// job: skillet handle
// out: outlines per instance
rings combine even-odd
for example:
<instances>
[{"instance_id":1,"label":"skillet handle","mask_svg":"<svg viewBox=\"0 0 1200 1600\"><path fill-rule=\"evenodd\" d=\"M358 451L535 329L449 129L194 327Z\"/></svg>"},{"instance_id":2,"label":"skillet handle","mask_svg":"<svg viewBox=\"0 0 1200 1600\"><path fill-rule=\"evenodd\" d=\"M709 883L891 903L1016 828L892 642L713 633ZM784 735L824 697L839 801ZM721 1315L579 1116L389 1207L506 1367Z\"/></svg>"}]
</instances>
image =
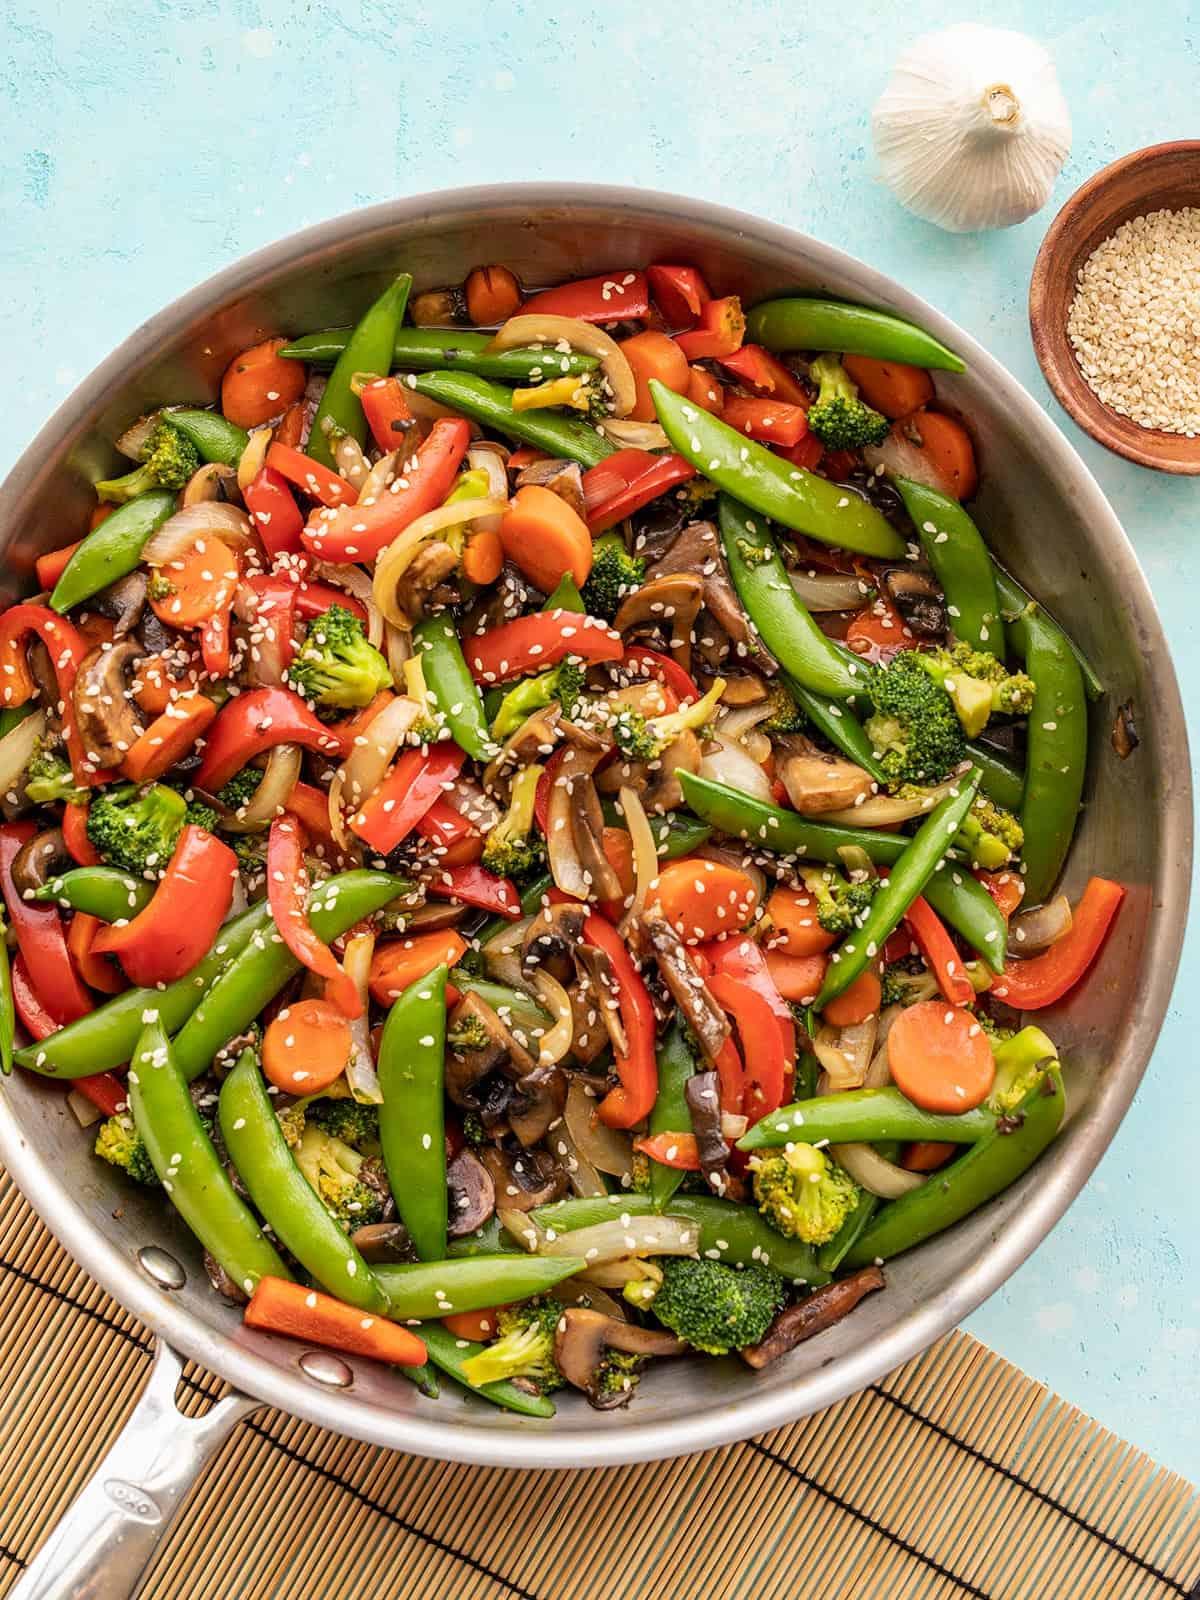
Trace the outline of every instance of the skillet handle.
<instances>
[{"instance_id":1,"label":"skillet handle","mask_svg":"<svg viewBox=\"0 0 1200 1600\"><path fill-rule=\"evenodd\" d=\"M175 1390L183 1371L181 1359L168 1345L159 1340L148 1383L128 1421L82 1491L14 1587L8 1600L128 1600L194 1481L238 1421L260 1408L261 1403L237 1392L221 1400L202 1419L185 1418L175 1407Z\"/></svg>"}]
</instances>

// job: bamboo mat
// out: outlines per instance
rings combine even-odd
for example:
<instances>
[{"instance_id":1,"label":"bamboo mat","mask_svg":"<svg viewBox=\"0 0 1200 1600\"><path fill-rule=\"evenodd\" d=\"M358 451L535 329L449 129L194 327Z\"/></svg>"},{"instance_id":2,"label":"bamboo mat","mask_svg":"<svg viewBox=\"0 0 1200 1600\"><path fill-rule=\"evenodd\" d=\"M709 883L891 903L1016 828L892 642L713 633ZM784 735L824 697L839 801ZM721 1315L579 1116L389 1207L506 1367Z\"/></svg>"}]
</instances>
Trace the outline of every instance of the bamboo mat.
<instances>
[{"instance_id":1,"label":"bamboo mat","mask_svg":"<svg viewBox=\"0 0 1200 1600\"><path fill-rule=\"evenodd\" d=\"M742 1444L681 1460L579 1473L517 1472L443 1464L388 1453L266 1410L239 1426L200 1483L150 1569L140 1600L653 1600L1127 1600L1200 1600L1200 1495L1192 1488L966 1335L955 1333L881 1382L825 1412ZM4 1596L109 1444L147 1378L152 1344L146 1332L75 1265L0 1173L0 1596ZM201 1412L222 1391L218 1379L189 1365L179 1399L184 1411Z\"/></svg>"}]
</instances>

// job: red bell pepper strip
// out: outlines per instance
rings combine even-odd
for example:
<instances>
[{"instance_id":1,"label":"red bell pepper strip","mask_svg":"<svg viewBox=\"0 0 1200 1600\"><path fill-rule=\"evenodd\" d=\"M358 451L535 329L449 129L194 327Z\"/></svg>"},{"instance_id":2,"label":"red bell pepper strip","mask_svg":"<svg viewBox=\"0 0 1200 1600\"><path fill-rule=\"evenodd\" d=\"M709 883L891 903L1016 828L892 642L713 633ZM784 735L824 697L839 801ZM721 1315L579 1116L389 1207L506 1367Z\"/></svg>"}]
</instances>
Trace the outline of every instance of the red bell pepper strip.
<instances>
[{"instance_id":1,"label":"red bell pepper strip","mask_svg":"<svg viewBox=\"0 0 1200 1600\"><path fill-rule=\"evenodd\" d=\"M725 1041L713 1064L718 1075L721 1107L722 1112L732 1115L742 1115L744 1108L745 1091L747 1087L742 1059L734 1040L731 1035Z\"/></svg>"},{"instance_id":2,"label":"red bell pepper strip","mask_svg":"<svg viewBox=\"0 0 1200 1600\"><path fill-rule=\"evenodd\" d=\"M720 359L733 354L742 346L746 323L739 299L736 295L712 300L704 305L697 326L693 329L678 335L676 341L689 363L705 359Z\"/></svg>"},{"instance_id":3,"label":"red bell pepper strip","mask_svg":"<svg viewBox=\"0 0 1200 1600\"><path fill-rule=\"evenodd\" d=\"M824 445L814 434L809 433L795 446L777 452L796 467L812 472L820 463L824 454Z\"/></svg>"},{"instance_id":4,"label":"red bell pepper strip","mask_svg":"<svg viewBox=\"0 0 1200 1600\"><path fill-rule=\"evenodd\" d=\"M295 587L295 610L297 617L307 621L321 615L334 604L350 612L366 623L368 619L367 609L358 598L333 584L313 579L303 578Z\"/></svg>"},{"instance_id":5,"label":"red bell pepper strip","mask_svg":"<svg viewBox=\"0 0 1200 1600\"><path fill-rule=\"evenodd\" d=\"M860 611L851 622L846 634L846 644L855 654L874 664L884 664L901 651L912 648L913 636L906 626L899 612L885 599L880 597Z\"/></svg>"},{"instance_id":6,"label":"red bell pepper strip","mask_svg":"<svg viewBox=\"0 0 1200 1600\"><path fill-rule=\"evenodd\" d=\"M272 822L268 839L267 862L268 902L272 917L288 949L304 967L325 980L325 997L349 1019L362 1015L363 1004L354 981L339 963L330 948L317 935L309 923L307 909L309 877L304 861L305 834L302 826L295 817L286 813Z\"/></svg>"},{"instance_id":7,"label":"red bell pepper strip","mask_svg":"<svg viewBox=\"0 0 1200 1600\"><path fill-rule=\"evenodd\" d=\"M425 749L409 749L402 753L380 785L360 810L350 818L350 826L378 855L385 856L402 842L458 775L465 759L465 753L453 741L444 741Z\"/></svg>"},{"instance_id":8,"label":"red bell pepper strip","mask_svg":"<svg viewBox=\"0 0 1200 1600\"><path fill-rule=\"evenodd\" d=\"M232 601L219 609L203 622L200 631L200 644L201 656L205 672L214 680L228 675L231 661L231 637Z\"/></svg>"},{"instance_id":9,"label":"red bell pepper strip","mask_svg":"<svg viewBox=\"0 0 1200 1600\"><path fill-rule=\"evenodd\" d=\"M56 1032L61 1025L46 1009L33 986L23 957L18 953L14 958L11 975L15 1010L23 1026L34 1040L41 1040ZM71 1081L70 1087L83 1095L109 1117L127 1108L127 1093L121 1080L111 1071L77 1078Z\"/></svg>"},{"instance_id":10,"label":"red bell pepper strip","mask_svg":"<svg viewBox=\"0 0 1200 1600\"><path fill-rule=\"evenodd\" d=\"M612 1128L631 1128L649 1114L658 1095L658 1071L655 1050L656 1021L651 997L627 950L625 942L614 927L601 916L592 913L583 924L583 940L601 950L610 961L616 986L616 998L629 1049L627 1055L618 1055L616 1061L618 1085L605 1096L598 1108L599 1119Z\"/></svg>"},{"instance_id":11,"label":"red bell pepper strip","mask_svg":"<svg viewBox=\"0 0 1200 1600\"><path fill-rule=\"evenodd\" d=\"M514 921L521 917L520 897L512 881L484 869L477 861L439 870L427 883L428 893L435 898L456 900Z\"/></svg>"},{"instance_id":12,"label":"red bell pepper strip","mask_svg":"<svg viewBox=\"0 0 1200 1600\"><path fill-rule=\"evenodd\" d=\"M759 991L740 980L719 972L706 980L710 993L736 1024L744 1058L742 1112L753 1123L783 1104L788 1071L781 1034L774 1009Z\"/></svg>"},{"instance_id":13,"label":"red bell pepper strip","mask_svg":"<svg viewBox=\"0 0 1200 1600\"><path fill-rule=\"evenodd\" d=\"M417 824L417 832L434 843L448 848L476 835L477 831L473 824L443 798L438 798Z\"/></svg>"},{"instance_id":14,"label":"red bell pepper strip","mask_svg":"<svg viewBox=\"0 0 1200 1600\"><path fill-rule=\"evenodd\" d=\"M210 951L231 904L239 866L234 852L207 829L189 824L183 828L164 874L145 908L128 922L107 926L92 942L96 953L116 955L130 980L140 988L171 983L192 969Z\"/></svg>"},{"instance_id":15,"label":"red bell pepper strip","mask_svg":"<svg viewBox=\"0 0 1200 1600\"><path fill-rule=\"evenodd\" d=\"M67 945L74 965L82 981L92 989L108 994L118 994L129 985L115 966L95 950L95 940L107 925L100 919L82 912L75 912L67 927Z\"/></svg>"},{"instance_id":16,"label":"red bell pepper strip","mask_svg":"<svg viewBox=\"0 0 1200 1600\"><path fill-rule=\"evenodd\" d=\"M537 462L551 459L548 453L535 447L526 445L514 450L508 458L507 467L510 474L514 474Z\"/></svg>"},{"instance_id":17,"label":"red bell pepper strip","mask_svg":"<svg viewBox=\"0 0 1200 1600\"><path fill-rule=\"evenodd\" d=\"M112 1071L78 1078L71 1082L71 1088L89 1100L108 1117L128 1110L128 1094L123 1082Z\"/></svg>"},{"instance_id":18,"label":"red bell pepper strip","mask_svg":"<svg viewBox=\"0 0 1200 1600\"><path fill-rule=\"evenodd\" d=\"M327 792L298 779L285 802L285 809L297 817L317 846L317 853L329 861L338 857L342 854L332 833Z\"/></svg>"},{"instance_id":19,"label":"red bell pepper strip","mask_svg":"<svg viewBox=\"0 0 1200 1600\"><path fill-rule=\"evenodd\" d=\"M695 468L677 454L654 455L639 448L620 449L586 472L582 479L589 529L594 535L603 532L667 492L670 488L695 476Z\"/></svg>"},{"instance_id":20,"label":"red bell pepper strip","mask_svg":"<svg viewBox=\"0 0 1200 1600\"><path fill-rule=\"evenodd\" d=\"M85 638L72 624L46 606L25 601L0 614L0 705L6 708L21 706L33 698L38 688L27 663L26 652L30 635L36 635L47 648L55 675L61 710L64 739L75 783L82 786L101 784L112 774L97 771L88 758L76 726L72 690L78 669L91 648Z\"/></svg>"},{"instance_id":21,"label":"red bell pepper strip","mask_svg":"<svg viewBox=\"0 0 1200 1600\"><path fill-rule=\"evenodd\" d=\"M285 574L254 575L245 580L245 586L256 598L256 623L275 644L281 665L286 669L294 658L297 609L298 585Z\"/></svg>"},{"instance_id":22,"label":"red bell pepper strip","mask_svg":"<svg viewBox=\"0 0 1200 1600\"><path fill-rule=\"evenodd\" d=\"M627 669L640 669L647 675L655 679L672 692L681 705L700 698L700 690L691 677L677 662L667 655L643 646L634 645L627 649L622 666Z\"/></svg>"},{"instance_id":23,"label":"red bell pepper strip","mask_svg":"<svg viewBox=\"0 0 1200 1600\"><path fill-rule=\"evenodd\" d=\"M374 379L363 387L359 396L364 414L376 445L385 453L401 448L413 431L414 419L403 381L397 376Z\"/></svg>"},{"instance_id":24,"label":"red bell pepper strip","mask_svg":"<svg viewBox=\"0 0 1200 1600\"><path fill-rule=\"evenodd\" d=\"M624 656L622 637L601 620L567 610L558 609L519 618L463 640L468 665L476 683L493 684L540 672L570 656L589 661L618 661Z\"/></svg>"},{"instance_id":25,"label":"red bell pepper strip","mask_svg":"<svg viewBox=\"0 0 1200 1600\"><path fill-rule=\"evenodd\" d=\"M700 948L713 974L722 975L757 993L770 1009L775 1020L784 1054L786 1072L790 1075L794 1068L796 1056L796 1028L793 1013L774 980L761 947L753 940L742 936L712 942Z\"/></svg>"},{"instance_id":26,"label":"red bell pepper strip","mask_svg":"<svg viewBox=\"0 0 1200 1600\"><path fill-rule=\"evenodd\" d=\"M606 323L624 320L644 320L650 311L649 287L646 275L642 272L618 271L571 282L535 295L522 305L521 314L547 314L568 317L592 323Z\"/></svg>"},{"instance_id":27,"label":"red bell pepper strip","mask_svg":"<svg viewBox=\"0 0 1200 1600\"><path fill-rule=\"evenodd\" d=\"M52 590L72 557L83 541L80 540L36 558L35 568L38 584L41 589Z\"/></svg>"},{"instance_id":28,"label":"red bell pepper strip","mask_svg":"<svg viewBox=\"0 0 1200 1600\"><path fill-rule=\"evenodd\" d=\"M61 826L67 851L75 862L83 866L93 866L102 864L102 858L91 843L86 831L88 806L79 804L67 804L64 808Z\"/></svg>"},{"instance_id":29,"label":"red bell pepper strip","mask_svg":"<svg viewBox=\"0 0 1200 1600\"><path fill-rule=\"evenodd\" d=\"M1007 920L1019 907L1024 895L1024 880L1015 872L1006 870L998 873L976 870L973 874L992 898Z\"/></svg>"},{"instance_id":30,"label":"red bell pepper strip","mask_svg":"<svg viewBox=\"0 0 1200 1600\"><path fill-rule=\"evenodd\" d=\"M794 447L808 432L807 414L802 407L771 399L730 394L726 398L722 420L745 436L767 443L788 447Z\"/></svg>"},{"instance_id":31,"label":"red bell pepper strip","mask_svg":"<svg viewBox=\"0 0 1200 1600\"><path fill-rule=\"evenodd\" d=\"M646 272L651 294L667 325L673 329L684 329L692 327L700 317L703 307L713 298L701 274L694 267L657 264L648 267Z\"/></svg>"},{"instance_id":32,"label":"red bell pepper strip","mask_svg":"<svg viewBox=\"0 0 1200 1600\"><path fill-rule=\"evenodd\" d=\"M696 1136L690 1132L667 1132L637 1138L633 1143L634 1150L644 1154L657 1163L680 1171L701 1171L701 1166Z\"/></svg>"},{"instance_id":33,"label":"red bell pepper strip","mask_svg":"<svg viewBox=\"0 0 1200 1600\"><path fill-rule=\"evenodd\" d=\"M539 780L535 794L534 811L536 823L544 838L548 832L548 810L550 797L560 769L569 752L567 746L563 746L554 752L547 761Z\"/></svg>"},{"instance_id":34,"label":"red bell pepper strip","mask_svg":"<svg viewBox=\"0 0 1200 1600\"><path fill-rule=\"evenodd\" d=\"M266 687L246 691L228 700L209 729L203 759L194 779L196 786L214 793L258 754L281 743L299 744L302 748L330 756L345 753L343 738L320 721L300 697L284 687Z\"/></svg>"},{"instance_id":35,"label":"red bell pepper strip","mask_svg":"<svg viewBox=\"0 0 1200 1600\"><path fill-rule=\"evenodd\" d=\"M265 464L242 494L253 526L267 554L272 560L282 553L297 553L301 548L301 536L305 519L284 477L273 468Z\"/></svg>"},{"instance_id":36,"label":"red bell pepper strip","mask_svg":"<svg viewBox=\"0 0 1200 1600\"><path fill-rule=\"evenodd\" d=\"M808 409L812 402L801 381L778 358L761 346L745 343L739 350L721 359L721 365L731 372L744 384L759 394Z\"/></svg>"},{"instance_id":37,"label":"red bell pepper strip","mask_svg":"<svg viewBox=\"0 0 1200 1600\"><path fill-rule=\"evenodd\" d=\"M905 912L904 921L936 980L942 996L953 1006L969 1006L974 1003L975 991L965 970L963 961L943 923L925 898L919 895Z\"/></svg>"},{"instance_id":38,"label":"red bell pepper strip","mask_svg":"<svg viewBox=\"0 0 1200 1600\"><path fill-rule=\"evenodd\" d=\"M334 508L351 505L357 500L357 491L350 482L315 459L290 446L273 442L267 450L266 465L310 498L327 507Z\"/></svg>"},{"instance_id":39,"label":"red bell pepper strip","mask_svg":"<svg viewBox=\"0 0 1200 1600\"><path fill-rule=\"evenodd\" d=\"M34 822L24 821L0 825L0 887L14 933L32 986L48 1013L57 1020L58 1027L82 1016L92 1009L91 1001L72 968L61 915L53 904L24 900L12 877L12 865L21 849L38 832Z\"/></svg>"},{"instance_id":40,"label":"red bell pepper strip","mask_svg":"<svg viewBox=\"0 0 1200 1600\"><path fill-rule=\"evenodd\" d=\"M442 504L448 494L470 441L470 427L464 419L439 417L414 457L404 464L403 474L370 505L344 506L332 512L319 512L310 518L301 536L305 548L326 560L370 562L416 519Z\"/></svg>"},{"instance_id":41,"label":"red bell pepper strip","mask_svg":"<svg viewBox=\"0 0 1200 1600\"><path fill-rule=\"evenodd\" d=\"M1071 928L1064 936L1040 955L1024 960L1009 961L1003 976L994 982L991 993L1019 1011L1040 1009L1056 1002L1081 980L1098 954L1125 893L1124 886L1095 876L1089 882L1075 909Z\"/></svg>"}]
</instances>

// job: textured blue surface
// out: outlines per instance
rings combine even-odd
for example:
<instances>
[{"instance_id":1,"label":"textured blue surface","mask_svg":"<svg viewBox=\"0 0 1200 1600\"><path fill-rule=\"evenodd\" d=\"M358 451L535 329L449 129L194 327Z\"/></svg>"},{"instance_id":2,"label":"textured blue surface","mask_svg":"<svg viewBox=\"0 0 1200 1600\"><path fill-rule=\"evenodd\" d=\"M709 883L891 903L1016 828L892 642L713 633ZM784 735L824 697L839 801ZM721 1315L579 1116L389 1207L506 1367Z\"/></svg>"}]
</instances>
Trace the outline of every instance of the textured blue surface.
<instances>
[{"instance_id":1,"label":"textured blue surface","mask_svg":"<svg viewBox=\"0 0 1200 1600\"><path fill-rule=\"evenodd\" d=\"M1079 435L1051 400L1031 355L1024 309L1029 269L1052 212L1082 180L1115 155L1164 139L1194 136L1198 23L1183 0L1131 8L1115 0L1009 0L959 13L933 0L858 0L854 8L701 0L688 3L462 0L440 6L181 0L26 5L0 4L0 255L7 406L2 471L76 382L145 316L237 256L317 219L396 195L473 182L550 178L640 183L731 204L815 233L909 283L977 335L1045 403L1099 477L1136 544L1157 595L1183 679L1200 673L1193 530L1200 486L1122 464ZM1200 1106L1195 1049L1200 997L1185 978L1139 1099L1092 1184L1037 1256L969 1324L976 1334L1115 1429L1200 1481L1200 1253L1194 1173ZM1052 48L1075 124L1074 152L1045 213L1007 233L949 237L905 215L873 177L866 118L895 55L916 33L966 16L1031 31ZM1193 938L1184 971L1197 972Z\"/></svg>"}]
</instances>

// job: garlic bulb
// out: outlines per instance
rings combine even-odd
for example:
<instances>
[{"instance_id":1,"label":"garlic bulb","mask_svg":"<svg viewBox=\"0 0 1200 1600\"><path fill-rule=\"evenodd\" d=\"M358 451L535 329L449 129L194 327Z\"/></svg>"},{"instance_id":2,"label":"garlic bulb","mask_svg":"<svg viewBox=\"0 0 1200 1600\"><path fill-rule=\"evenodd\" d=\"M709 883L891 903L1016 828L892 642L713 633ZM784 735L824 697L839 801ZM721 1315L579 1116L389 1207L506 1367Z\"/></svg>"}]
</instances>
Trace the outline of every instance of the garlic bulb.
<instances>
[{"instance_id":1,"label":"garlic bulb","mask_svg":"<svg viewBox=\"0 0 1200 1600\"><path fill-rule=\"evenodd\" d=\"M883 177L902 204L921 217L951 232L965 232L1017 224L1042 208L1070 149L1071 121L1050 56L1041 45L1020 33L964 22L918 39L897 62L888 85L875 106L872 119L873 138Z\"/></svg>"}]
</instances>

